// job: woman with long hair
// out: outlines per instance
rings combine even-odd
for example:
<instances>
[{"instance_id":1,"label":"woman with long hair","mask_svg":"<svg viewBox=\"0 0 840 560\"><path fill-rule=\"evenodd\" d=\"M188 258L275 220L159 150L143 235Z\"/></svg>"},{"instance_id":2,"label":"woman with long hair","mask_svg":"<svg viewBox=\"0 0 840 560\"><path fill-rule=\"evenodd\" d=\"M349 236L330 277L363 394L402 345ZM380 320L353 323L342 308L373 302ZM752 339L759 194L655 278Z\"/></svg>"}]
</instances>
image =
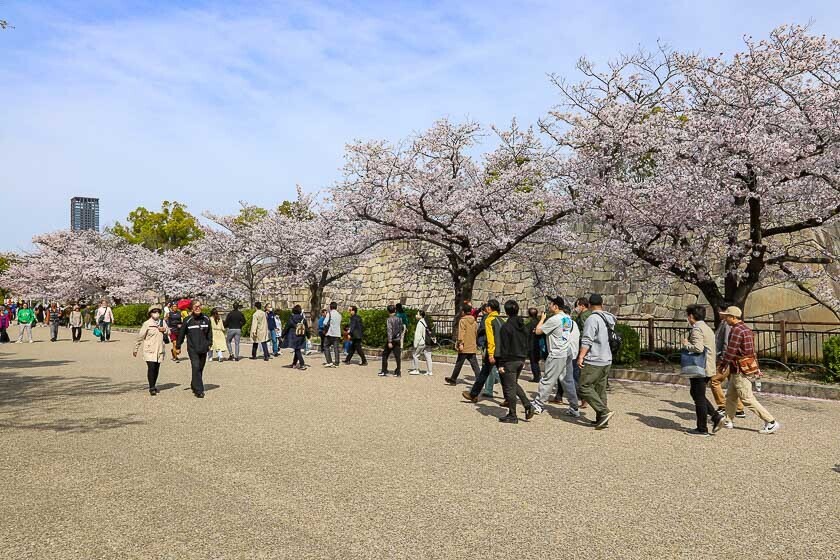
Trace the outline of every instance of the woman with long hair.
<instances>
[{"instance_id":1,"label":"woman with long hair","mask_svg":"<svg viewBox=\"0 0 840 560\"><path fill-rule=\"evenodd\" d=\"M212 332L212 345L210 350L209 357L212 361L213 356L212 355L214 351L219 362L223 362L223 353L227 350L226 341L226 329L217 308L212 308L210 315L210 320Z\"/></svg>"}]
</instances>

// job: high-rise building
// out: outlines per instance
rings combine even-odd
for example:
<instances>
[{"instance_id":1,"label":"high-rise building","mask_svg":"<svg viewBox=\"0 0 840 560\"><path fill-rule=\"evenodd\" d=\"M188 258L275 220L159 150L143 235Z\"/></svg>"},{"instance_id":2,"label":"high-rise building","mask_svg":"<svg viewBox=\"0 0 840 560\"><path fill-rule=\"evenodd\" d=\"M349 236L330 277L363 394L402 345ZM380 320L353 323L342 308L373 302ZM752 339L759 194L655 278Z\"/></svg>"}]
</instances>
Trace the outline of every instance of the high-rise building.
<instances>
[{"instance_id":1,"label":"high-rise building","mask_svg":"<svg viewBox=\"0 0 840 560\"><path fill-rule=\"evenodd\" d=\"M71 212L71 231L90 230L99 231L99 198L77 197L72 197L70 206Z\"/></svg>"}]
</instances>

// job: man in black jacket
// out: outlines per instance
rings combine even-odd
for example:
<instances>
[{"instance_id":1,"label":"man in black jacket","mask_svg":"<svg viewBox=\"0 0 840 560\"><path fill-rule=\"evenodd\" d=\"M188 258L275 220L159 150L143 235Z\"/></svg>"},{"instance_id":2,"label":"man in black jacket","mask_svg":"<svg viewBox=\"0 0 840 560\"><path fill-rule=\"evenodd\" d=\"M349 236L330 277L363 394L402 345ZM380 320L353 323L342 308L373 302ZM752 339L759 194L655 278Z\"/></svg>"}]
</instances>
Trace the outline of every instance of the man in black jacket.
<instances>
[{"instance_id":1,"label":"man in black jacket","mask_svg":"<svg viewBox=\"0 0 840 560\"><path fill-rule=\"evenodd\" d=\"M241 333L242 329L246 323L246 319L240 310L240 304L234 303L232 312L228 313L223 323L226 329L226 342L228 353L228 360L234 360L239 361L240 357L240 347ZM235 354L233 351L232 342L235 342Z\"/></svg>"},{"instance_id":2,"label":"man in black jacket","mask_svg":"<svg viewBox=\"0 0 840 560\"><path fill-rule=\"evenodd\" d=\"M212 344L212 330L209 318L201 313L201 303L193 302L191 314L183 322L178 338L178 344L180 348L186 338L188 344L187 348L192 368L191 388L195 396L199 398L204 398L203 372L206 363L207 355Z\"/></svg>"},{"instance_id":3,"label":"man in black jacket","mask_svg":"<svg viewBox=\"0 0 840 560\"><path fill-rule=\"evenodd\" d=\"M358 314L358 308L355 306L349 306L350 313L349 332L351 340L351 346L344 363L349 364L354 353L358 354L361 360L362 367L368 364L362 348L363 330L363 322L361 318Z\"/></svg>"},{"instance_id":4,"label":"man in black jacket","mask_svg":"<svg viewBox=\"0 0 840 560\"><path fill-rule=\"evenodd\" d=\"M529 351L530 335L522 319L519 315L519 304L513 300L509 300L503 305L508 319L500 328L497 343L497 365L503 388L503 392L509 411L507 415L498 420L504 423L518 423L516 408L516 399L519 398L526 410L526 420L531 418L534 413L534 409L524 391L518 383L518 379Z\"/></svg>"}]
</instances>

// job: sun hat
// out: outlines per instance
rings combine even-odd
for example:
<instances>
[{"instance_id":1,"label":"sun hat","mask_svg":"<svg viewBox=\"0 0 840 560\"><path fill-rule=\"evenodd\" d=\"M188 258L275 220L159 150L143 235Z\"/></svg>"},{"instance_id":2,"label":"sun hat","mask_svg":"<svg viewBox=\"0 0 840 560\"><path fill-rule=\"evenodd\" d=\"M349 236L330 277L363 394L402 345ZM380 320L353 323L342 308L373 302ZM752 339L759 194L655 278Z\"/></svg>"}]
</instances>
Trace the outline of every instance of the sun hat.
<instances>
[{"instance_id":1,"label":"sun hat","mask_svg":"<svg viewBox=\"0 0 840 560\"><path fill-rule=\"evenodd\" d=\"M158 304L154 304L149 307L148 312L150 314L154 311L156 310L160 312L161 310L162 312L162 306Z\"/></svg>"},{"instance_id":2,"label":"sun hat","mask_svg":"<svg viewBox=\"0 0 840 560\"><path fill-rule=\"evenodd\" d=\"M724 310L719 312L719 315L724 316L731 316L737 318L742 318L742 312L739 308L734 306L730 306Z\"/></svg>"}]
</instances>

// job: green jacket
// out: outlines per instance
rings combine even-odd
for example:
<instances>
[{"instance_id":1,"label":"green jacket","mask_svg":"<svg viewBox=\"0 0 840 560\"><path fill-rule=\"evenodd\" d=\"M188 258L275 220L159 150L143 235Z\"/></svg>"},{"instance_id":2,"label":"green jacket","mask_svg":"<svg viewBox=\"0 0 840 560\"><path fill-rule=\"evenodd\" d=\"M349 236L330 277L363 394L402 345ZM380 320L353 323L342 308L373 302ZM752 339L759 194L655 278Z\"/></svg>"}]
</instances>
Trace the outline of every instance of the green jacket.
<instances>
[{"instance_id":1,"label":"green jacket","mask_svg":"<svg viewBox=\"0 0 840 560\"><path fill-rule=\"evenodd\" d=\"M33 323L35 319L33 311L29 308L28 308L18 310L17 315L17 319L19 324L29 324Z\"/></svg>"},{"instance_id":2,"label":"green jacket","mask_svg":"<svg viewBox=\"0 0 840 560\"><path fill-rule=\"evenodd\" d=\"M588 309L577 315L576 319L575 319L581 332L583 332L585 323L587 318L593 313Z\"/></svg>"}]
</instances>

